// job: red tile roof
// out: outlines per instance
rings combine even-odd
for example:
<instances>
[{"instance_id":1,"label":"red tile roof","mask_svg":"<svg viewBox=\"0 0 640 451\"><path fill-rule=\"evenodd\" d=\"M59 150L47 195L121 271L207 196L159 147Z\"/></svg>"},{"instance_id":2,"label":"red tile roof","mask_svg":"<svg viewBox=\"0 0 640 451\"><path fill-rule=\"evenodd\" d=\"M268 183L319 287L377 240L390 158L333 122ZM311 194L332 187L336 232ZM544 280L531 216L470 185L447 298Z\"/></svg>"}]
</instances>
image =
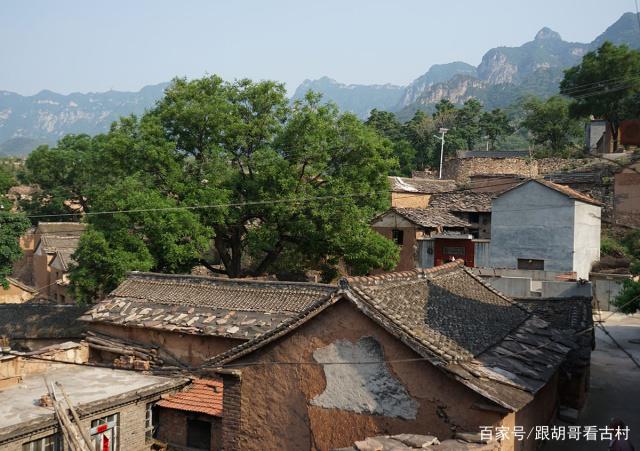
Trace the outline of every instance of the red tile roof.
<instances>
[{"instance_id":1,"label":"red tile roof","mask_svg":"<svg viewBox=\"0 0 640 451\"><path fill-rule=\"evenodd\" d=\"M223 410L223 385L221 380L217 379L194 379L191 384L182 391L169 396L156 404L161 407L184 411L201 413L213 416L221 417Z\"/></svg>"}]
</instances>

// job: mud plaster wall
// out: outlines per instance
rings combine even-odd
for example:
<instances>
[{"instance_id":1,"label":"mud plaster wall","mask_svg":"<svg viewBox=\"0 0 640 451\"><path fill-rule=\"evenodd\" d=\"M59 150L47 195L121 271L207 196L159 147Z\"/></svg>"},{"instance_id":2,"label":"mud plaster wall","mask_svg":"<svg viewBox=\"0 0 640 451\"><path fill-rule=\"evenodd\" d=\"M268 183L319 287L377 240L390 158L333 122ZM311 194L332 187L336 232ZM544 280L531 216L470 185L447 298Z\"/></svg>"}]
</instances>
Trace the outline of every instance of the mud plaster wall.
<instances>
[{"instance_id":1,"label":"mud plaster wall","mask_svg":"<svg viewBox=\"0 0 640 451\"><path fill-rule=\"evenodd\" d=\"M405 208L425 208L428 206L429 200L431 196L428 194L421 193L399 192L391 192L391 203L392 207Z\"/></svg>"},{"instance_id":2,"label":"mud plaster wall","mask_svg":"<svg viewBox=\"0 0 640 451\"><path fill-rule=\"evenodd\" d=\"M98 323L89 325L91 330L111 336L144 344L160 346L165 349L183 362L192 365L199 365L205 360L212 357L242 343L243 340L221 337L180 334L174 332L132 327L125 327ZM100 356L92 354L92 359Z\"/></svg>"},{"instance_id":3,"label":"mud plaster wall","mask_svg":"<svg viewBox=\"0 0 640 451\"><path fill-rule=\"evenodd\" d=\"M373 435L407 433L431 433L443 439L451 437L453 429L478 432L480 425L498 425L502 419L499 413L476 410L471 407L474 402L488 402L426 362L392 362L385 364L388 375L403 385L409 398L415 403L415 419L374 415L316 405L328 389L325 371L321 365L255 365L242 368L240 429L237 436L237 449L246 450L280 449L319 450L350 446L353 442ZM342 300L287 336L234 363L284 361L314 362L314 352L338 343L349 342L355 344L364 337L371 337L378 342L386 360L410 359L419 357L401 342L366 317L347 301Z\"/></svg>"}]
</instances>

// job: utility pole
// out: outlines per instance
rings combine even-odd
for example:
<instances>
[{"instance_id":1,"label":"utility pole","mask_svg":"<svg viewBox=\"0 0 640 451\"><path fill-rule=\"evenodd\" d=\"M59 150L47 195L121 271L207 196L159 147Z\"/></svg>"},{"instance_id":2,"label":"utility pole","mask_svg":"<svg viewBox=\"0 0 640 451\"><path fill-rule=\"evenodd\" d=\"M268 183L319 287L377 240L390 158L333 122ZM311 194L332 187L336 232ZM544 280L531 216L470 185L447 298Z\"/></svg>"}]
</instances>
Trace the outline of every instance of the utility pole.
<instances>
[{"instance_id":1,"label":"utility pole","mask_svg":"<svg viewBox=\"0 0 640 451\"><path fill-rule=\"evenodd\" d=\"M441 147L440 164L439 175L439 179L442 179L443 158L444 144L445 140L444 137L446 133L449 129L445 128L440 128L439 131L442 135L440 136L435 135L433 136L441 141Z\"/></svg>"}]
</instances>

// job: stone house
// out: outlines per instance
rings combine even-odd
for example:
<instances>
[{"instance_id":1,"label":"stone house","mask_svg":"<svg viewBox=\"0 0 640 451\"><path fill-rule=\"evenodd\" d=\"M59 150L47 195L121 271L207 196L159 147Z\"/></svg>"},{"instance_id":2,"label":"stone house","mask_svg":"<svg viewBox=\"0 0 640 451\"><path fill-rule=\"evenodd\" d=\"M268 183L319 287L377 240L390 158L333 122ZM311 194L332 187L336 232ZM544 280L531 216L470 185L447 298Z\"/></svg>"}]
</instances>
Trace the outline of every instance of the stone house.
<instances>
[{"instance_id":1,"label":"stone house","mask_svg":"<svg viewBox=\"0 0 640 451\"><path fill-rule=\"evenodd\" d=\"M587 279L592 265L600 258L601 202L568 187L544 180L531 179L501 194L492 201L492 209L490 257L490 266L494 268L575 272L579 278Z\"/></svg>"},{"instance_id":2,"label":"stone house","mask_svg":"<svg viewBox=\"0 0 640 451\"><path fill-rule=\"evenodd\" d=\"M327 285L310 283L229 279L189 275L174 275L134 272L102 301L91 308L82 318L87 324L89 331L111 340L120 341L126 345L135 344L142 348L156 348L168 359L179 362L186 367L195 366L216 355L268 331L320 298L324 298L334 287ZM92 361L111 363L119 357L118 353L105 350L105 346L93 344L91 354Z\"/></svg>"},{"instance_id":3,"label":"stone house","mask_svg":"<svg viewBox=\"0 0 640 451\"><path fill-rule=\"evenodd\" d=\"M80 417L80 427L88 433L96 449L103 451L129 450L134 451L150 450L154 442L155 404L165 395L170 395L186 385L190 380L183 378L168 378L127 371L87 366L70 362L62 364L39 361L37 371L30 371L31 366L24 363L14 364L18 360L32 360L28 357L0 356L0 368L5 376L4 383L0 388L0 449L7 451L64 450L68 446L53 409L48 405L45 397L48 393L43 375L52 383L60 382Z\"/></svg>"},{"instance_id":4,"label":"stone house","mask_svg":"<svg viewBox=\"0 0 640 451\"><path fill-rule=\"evenodd\" d=\"M300 449L325 450L349 446L370 436L419 433L433 435L444 441L460 431L478 432L481 426L522 426L526 429L550 423L556 415L562 383L584 388L585 370L574 373L572 368L559 369L580 346L570 326L560 330L483 283L457 261L427 270L415 270L370 277L356 277L342 280L338 289L270 331L216 357L203 366L224 378L222 437L224 450ZM538 444L528 440L516 449L534 450ZM501 443L503 450L516 450L513 440Z\"/></svg>"}]
</instances>

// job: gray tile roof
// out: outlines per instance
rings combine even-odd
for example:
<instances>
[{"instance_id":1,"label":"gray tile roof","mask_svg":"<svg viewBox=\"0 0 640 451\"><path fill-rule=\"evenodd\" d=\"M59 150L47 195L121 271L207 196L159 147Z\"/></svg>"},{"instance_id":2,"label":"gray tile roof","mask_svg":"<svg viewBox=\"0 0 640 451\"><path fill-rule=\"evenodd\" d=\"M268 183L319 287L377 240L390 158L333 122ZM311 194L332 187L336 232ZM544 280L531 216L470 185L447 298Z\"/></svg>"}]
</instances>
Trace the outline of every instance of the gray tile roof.
<instances>
[{"instance_id":1,"label":"gray tile roof","mask_svg":"<svg viewBox=\"0 0 640 451\"><path fill-rule=\"evenodd\" d=\"M454 180L442 179L434 179L412 178L393 176L389 176L388 178L392 192L409 192L426 194L450 191L456 189L456 183Z\"/></svg>"},{"instance_id":2,"label":"gray tile roof","mask_svg":"<svg viewBox=\"0 0 640 451\"><path fill-rule=\"evenodd\" d=\"M83 319L91 322L144 327L194 334L221 336L244 339L249 339L264 333L291 316L302 311L310 304L331 294L337 287L322 284L234 279L228 279L188 275L169 275L149 273L130 273L127 278L104 300L91 309Z\"/></svg>"},{"instance_id":3,"label":"gray tile roof","mask_svg":"<svg viewBox=\"0 0 640 451\"><path fill-rule=\"evenodd\" d=\"M264 335L234 348L210 360L204 367L220 367L251 353L285 335L345 297L364 313L416 352L455 379L485 397L508 409L516 411L528 404L565 359L566 354L576 345L570 334L556 329L486 284L459 263L451 263L426 270L415 270L369 277L357 277L341 280L341 291L324 300L315 302L305 310Z\"/></svg>"},{"instance_id":4,"label":"gray tile roof","mask_svg":"<svg viewBox=\"0 0 640 451\"><path fill-rule=\"evenodd\" d=\"M40 244L45 252L50 253L54 253L59 250L69 250L72 252L76 250L79 244L80 236L78 235L61 236L53 235L43 235L40 239Z\"/></svg>"},{"instance_id":5,"label":"gray tile roof","mask_svg":"<svg viewBox=\"0 0 640 451\"><path fill-rule=\"evenodd\" d=\"M429 207L433 208L446 210L452 212L491 212L491 206L492 196L488 193L468 191L459 191L455 192L433 194L429 200Z\"/></svg>"},{"instance_id":6,"label":"gray tile roof","mask_svg":"<svg viewBox=\"0 0 640 451\"><path fill-rule=\"evenodd\" d=\"M445 209L433 208L393 208L389 211L395 212L416 225L429 228L446 227L460 228L471 227L470 223L456 216Z\"/></svg>"},{"instance_id":7,"label":"gray tile roof","mask_svg":"<svg viewBox=\"0 0 640 451\"><path fill-rule=\"evenodd\" d=\"M37 339L80 338L86 327L79 319L88 308L71 305L55 305L31 303L23 304L0 304L0 336L5 335L13 339Z\"/></svg>"},{"instance_id":8,"label":"gray tile roof","mask_svg":"<svg viewBox=\"0 0 640 451\"><path fill-rule=\"evenodd\" d=\"M71 222L39 222L36 229L36 233L62 236L65 235L79 235L86 230L87 225L83 223Z\"/></svg>"},{"instance_id":9,"label":"gray tile roof","mask_svg":"<svg viewBox=\"0 0 640 451\"><path fill-rule=\"evenodd\" d=\"M71 264L75 264L75 261L72 256L76 249L61 249L56 252L54 259L51 263L55 260L58 261L63 271L68 271Z\"/></svg>"}]
</instances>

